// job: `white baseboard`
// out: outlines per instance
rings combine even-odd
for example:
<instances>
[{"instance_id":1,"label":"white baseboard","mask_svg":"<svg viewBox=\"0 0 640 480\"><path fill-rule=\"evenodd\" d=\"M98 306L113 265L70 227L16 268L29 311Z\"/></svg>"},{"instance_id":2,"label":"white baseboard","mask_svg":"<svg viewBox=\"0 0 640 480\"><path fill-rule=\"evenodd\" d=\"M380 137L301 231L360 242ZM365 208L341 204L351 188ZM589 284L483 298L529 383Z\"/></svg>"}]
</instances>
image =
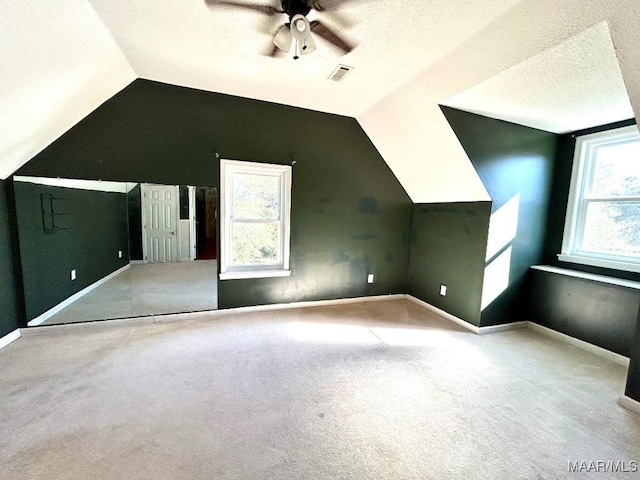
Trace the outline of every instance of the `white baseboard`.
<instances>
[{"instance_id":1,"label":"white baseboard","mask_svg":"<svg viewBox=\"0 0 640 480\"><path fill-rule=\"evenodd\" d=\"M130 265L146 264L144 260L130 260Z\"/></svg>"},{"instance_id":2,"label":"white baseboard","mask_svg":"<svg viewBox=\"0 0 640 480\"><path fill-rule=\"evenodd\" d=\"M640 402L637 401L623 394L618 401L619 405L637 414L640 414Z\"/></svg>"},{"instance_id":3,"label":"white baseboard","mask_svg":"<svg viewBox=\"0 0 640 480\"><path fill-rule=\"evenodd\" d=\"M459 325L468 330L480 335L491 334L511 330L527 328L527 321L521 321L498 325L482 327L478 327L428 303L421 300L408 294L407 293L406 298L411 301L437 314L442 317Z\"/></svg>"},{"instance_id":4,"label":"white baseboard","mask_svg":"<svg viewBox=\"0 0 640 480\"><path fill-rule=\"evenodd\" d=\"M444 318L457 324L461 326L466 329L478 334L480 333L480 329L476 326L453 315L428 303L421 300L411 295L407 294L406 297L408 300L429 310Z\"/></svg>"},{"instance_id":5,"label":"white baseboard","mask_svg":"<svg viewBox=\"0 0 640 480\"><path fill-rule=\"evenodd\" d=\"M543 334L583 349L624 366L628 368L630 362L629 358L603 348L575 338L540 325L529 321L520 321L507 324L483 327L477 327L434 306L412 296L407 294L405 298L437 314L443 318L451 321L477 334L481 335L497 333L517 329L530 328Z\"/></svg>"},{"instance_id":6,"label":"white baseboard","mask_svg":"<svg viewBox=\"0 0 640 480\"><path fill-rule=\"evenodd\" d=\"M528 322L524 321L515 322L504 324L496 325L492 326L480 327L478 333L481 335L497 333L510 330L522 329L528 327Z\"/></svg>"},{"instance_id":7,"label":"white baseboard","mask_svg":"<svg viewBox=\"0 0 640 480\"><path fill-rule=\"evenodd\" d=\"M0 338L0 348L2 348L8 345L14 341L21 337L21 333L19 329L17 329Z\"/></svg>"},{"instance_id":8,"label":"white baseboard","mask_svg":"<svg viewBox=\"0 0 640 480\"><path fill-rule=\"evenodd\" d=\"M129 263L123 267L115 271L71 296L62 302L35 318L28 322L28 326L36 326L40 325L54 315L58 313L63 309L104 283L130 268Z\"/></svg>"},{"instance_id":9,"label":"white baseboard","mask_svg":"<svg viewBox=\"0 0 640 480\"><path fill-rule=\"evenodd\" d=\"M573 337L533 322L527 322L527 327L545 335L559 340L572 345L578 347L627 367L629 366L630 359L624 356L587 342Z\"/></svg>"},{"instance_id":10,"label":"white baseboard","mask_svg":"<svg viewBox=\"0 0 640 480\"><path fill-rule=\"evenodd\" d=\"M520 321L501 325L482 327L477 327L436 307L414 297L410 295L406 295L407 299L439 315L445 319L449 320L477 334L482 335L495 333L517 329L529 328L543 334L585 350L619 364L628 368L630 362L629 358L595 345L529 321Z\"/></svg>"}]
</instances>

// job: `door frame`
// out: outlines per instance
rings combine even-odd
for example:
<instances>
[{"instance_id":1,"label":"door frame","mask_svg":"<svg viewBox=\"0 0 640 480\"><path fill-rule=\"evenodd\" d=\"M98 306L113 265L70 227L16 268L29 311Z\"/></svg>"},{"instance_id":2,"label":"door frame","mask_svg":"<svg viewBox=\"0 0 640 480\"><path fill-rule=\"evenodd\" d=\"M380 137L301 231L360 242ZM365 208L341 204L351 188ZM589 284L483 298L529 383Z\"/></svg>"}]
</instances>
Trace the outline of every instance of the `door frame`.
<instances>
[{"instance_id":1,"label":"door frame","mask_svg":"<svg viewBox=\"0 0 640 480\"><path fill-rule=\"evenodd\" d=\"M196 257L196 212L195 208L196 202L196 186L188 186L189 198L189 206L190 248L190 260L195 261Z\"/></svg>"},{"instance_id":2,"label":"door frame","mask_svg":"<svg viewBox=\"0 0 640 480\"><path fill-rule=\"evenodd\" d=\"M179 185L168 185L149 183L140 183L141 191L142 229L143 257L143 263L148 264L148 255L147 232L146 223L147 219L146 214L148 205L148 201L146 195L146 191L149 187L158 186L173 187L175 191L175 196L174 194L175 202L174 216L176 223L176 247L177 251L176 258L176 262L170 262L172 263L176 263L180 262L180 240L181 242L179 223Z\"/></svg>"}]
</instances>

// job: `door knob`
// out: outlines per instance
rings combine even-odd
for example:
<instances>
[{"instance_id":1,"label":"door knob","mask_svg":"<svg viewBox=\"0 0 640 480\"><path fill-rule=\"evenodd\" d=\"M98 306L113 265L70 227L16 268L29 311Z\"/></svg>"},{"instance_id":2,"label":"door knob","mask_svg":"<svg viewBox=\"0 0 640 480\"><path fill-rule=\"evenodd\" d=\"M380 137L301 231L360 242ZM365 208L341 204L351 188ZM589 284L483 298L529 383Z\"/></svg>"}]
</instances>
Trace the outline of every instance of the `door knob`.
<instances>
[{"instance_id":1,"label":"door knob","mask_svg":"<svg viewBox=\"0 0 640 480\"><path fill-rule=\"evenodd\" d=\"M174 232L170 232L172 236L173 234L175 236L176 233Z\"/></svg>"}]
</instances>

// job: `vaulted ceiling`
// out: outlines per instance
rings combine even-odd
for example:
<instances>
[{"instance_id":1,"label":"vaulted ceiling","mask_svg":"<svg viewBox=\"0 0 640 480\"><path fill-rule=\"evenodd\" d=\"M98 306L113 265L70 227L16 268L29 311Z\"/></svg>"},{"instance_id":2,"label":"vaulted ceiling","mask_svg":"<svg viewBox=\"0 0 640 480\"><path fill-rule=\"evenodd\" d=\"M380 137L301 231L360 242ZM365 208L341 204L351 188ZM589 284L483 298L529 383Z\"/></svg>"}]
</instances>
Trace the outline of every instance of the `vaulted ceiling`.
<instances>
[{"instance_id":1,"label":"vaulted ceiling","mask_svg":"<svg viewBox=\"0 0 640 480\"><path fill-rule=\"evenodd\" d=\"M468 201L489 198L438 105L445 105L558 133L629 118L640 109L640 3L635 0L430 0L325 0L325 5L338 7L332 14L313 12L308 16L320 19L359 45L346 55L320 38L317 51L296 61L288 56L274 58L263 55L271 34L285 18L269 17L253 11L215 6L213 0L51 0L45 5L19 0L1 0L0 13L0 178L5 178L101 104L138 77L355 117L415 202ZM339 63L355 67L341 83L326 79ZM277 6L276 0L245 0L250 3Z\"/></svg>"}]
</instances>

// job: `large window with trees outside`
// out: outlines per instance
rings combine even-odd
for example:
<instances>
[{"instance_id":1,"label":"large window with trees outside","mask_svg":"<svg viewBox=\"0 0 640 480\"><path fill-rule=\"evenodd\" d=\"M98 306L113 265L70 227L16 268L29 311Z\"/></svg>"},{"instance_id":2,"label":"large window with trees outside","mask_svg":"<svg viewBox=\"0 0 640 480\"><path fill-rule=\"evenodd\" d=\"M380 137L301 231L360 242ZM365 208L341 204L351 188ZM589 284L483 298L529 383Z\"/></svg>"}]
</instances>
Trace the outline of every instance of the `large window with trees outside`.
<instances>
[{"instance_id":1,"label":"large window with trees outside","mask_svg":"<svg viewBox=\"0 0 640 480\"><path fill-rule=\"evenodd\" d=\"M640 137L636 125L582 136L577 139L562 250L559 259L564 261L629 271L640 272Z\"/></svg>"},{"instance_id":2,"label":"large window with trees outside","mask_svg":"<svg viewBox=\"0 0 640 480\"><path fill-rule=\"evenodd\" d=\"M266 277L271 276L286 276L290 274L289 265L291 177L291 166L229 160L221 160L221 206L221 279Z\"/></svg>"}]
</instances>

